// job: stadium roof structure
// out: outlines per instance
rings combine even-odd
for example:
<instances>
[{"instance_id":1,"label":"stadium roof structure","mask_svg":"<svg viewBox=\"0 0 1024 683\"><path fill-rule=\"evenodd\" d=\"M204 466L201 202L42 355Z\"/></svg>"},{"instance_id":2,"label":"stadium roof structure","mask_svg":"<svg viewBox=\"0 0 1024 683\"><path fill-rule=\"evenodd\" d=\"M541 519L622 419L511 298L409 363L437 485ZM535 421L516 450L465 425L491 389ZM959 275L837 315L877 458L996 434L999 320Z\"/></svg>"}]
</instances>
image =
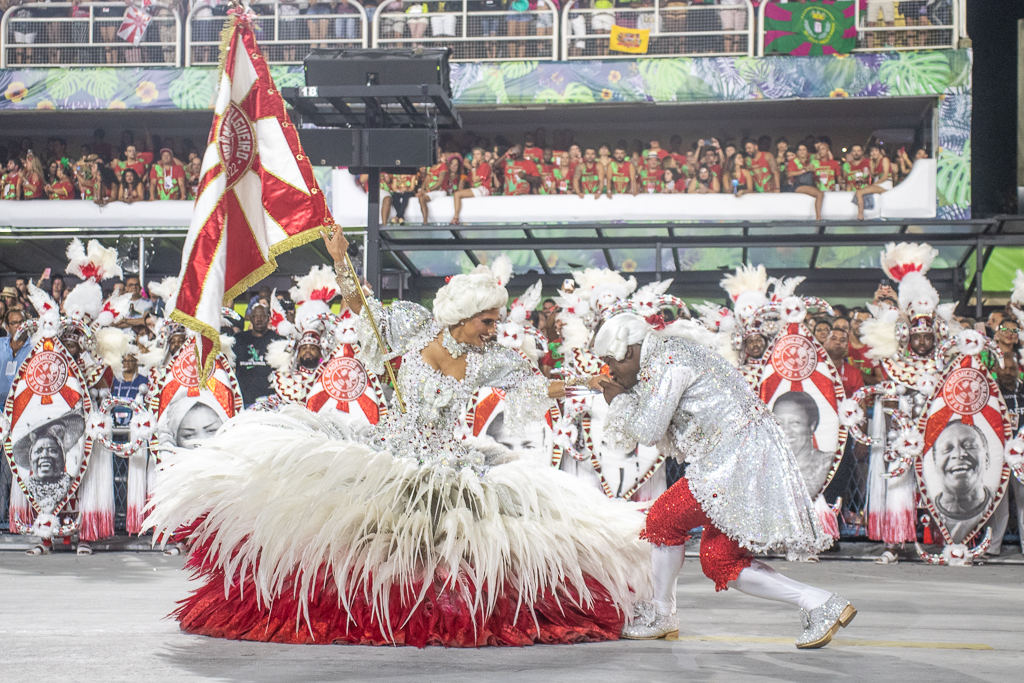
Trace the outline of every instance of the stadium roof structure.
<instances>
[{"instance_id":1,"label":"stadium roof structure","mask_svg":"<svg viewBox=\"0 0 1024 683\"><path fill-rule=\"evenodd\" d=\"M806 292L837 300L869 297L883 277L877 259L882 246L889 241L915 241L932 243L940 252L931 276L944 299L966 302L975 298L978 269L986 273L981 299L1006 296L1015 265L1024 262L1024 217L1002 216L993 218L960 220L912 219L855 223L830 221L657 223L525 224L382 226L380 230L385 294L427 299L448 275L464 271L505 251L514 261L517 277L510 286L514 293L541 278L547 287L555 288L577 268L608 267L635 275L641 283L674 277L672 293L687 299L722 299L718 283L722 272L745 262L762 263L772 272L807 276ZM185 228L52 229L0 228L0 274L33 273L65 263L64 251L70 237L95 238L120 250L131 266L143 249L147 280L178 272ZM307 273L311 266L330 262L321 243L315 242L278 257L278 278ZM994 257L1001 273L995 280L986 270ZM362 233L352 232L354 242Z\"/></svg>"}]
</instances>

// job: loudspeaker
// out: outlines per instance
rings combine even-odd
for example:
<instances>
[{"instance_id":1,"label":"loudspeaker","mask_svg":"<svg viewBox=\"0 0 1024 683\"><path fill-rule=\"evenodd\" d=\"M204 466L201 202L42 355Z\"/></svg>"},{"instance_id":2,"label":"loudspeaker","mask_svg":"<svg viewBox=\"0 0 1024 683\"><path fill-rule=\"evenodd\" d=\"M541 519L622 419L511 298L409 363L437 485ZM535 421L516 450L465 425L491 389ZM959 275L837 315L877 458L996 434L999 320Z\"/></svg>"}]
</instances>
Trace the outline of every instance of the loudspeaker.
<instances>
[{"instance_id":1,"label":"loudspeaker","mask_svg":"<svg viewBox=\"0 0 1024 683\"><path fill-rule=\"evenodd\" d=\"M436 164L437 132L429 129L322 129L298 129L299 137L304 150L313 165L358 168L402 168L408 170Z\"/></svg>"},{"instance_id":2,"label":"loudspeaker","mask_svg":"<svg viewBox=\"0 0 1024 683\"><path fill-rule=\"evenodd\" d=\"M449 58L451 53L451 48L409 49L315 49L304 58L305 77L307 86L428 85L441 85L450 99L451 95Z\"/></svg>"}]
</instances>

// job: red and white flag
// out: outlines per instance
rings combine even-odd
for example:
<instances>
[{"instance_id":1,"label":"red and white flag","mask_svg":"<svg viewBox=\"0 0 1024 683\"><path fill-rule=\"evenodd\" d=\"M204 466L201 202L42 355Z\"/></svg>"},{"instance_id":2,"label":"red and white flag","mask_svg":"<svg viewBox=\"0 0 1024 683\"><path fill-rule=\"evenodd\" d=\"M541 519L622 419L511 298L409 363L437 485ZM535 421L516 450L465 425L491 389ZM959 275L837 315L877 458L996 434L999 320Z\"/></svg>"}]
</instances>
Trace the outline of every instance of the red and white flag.
<instances>
[{"instance_id":1,"label":"red and white flag","mask_svg":"<svg viewBox=\"0 0 1024 683\"><path fill-rule=\"evenodd\" d=\"M201 334L200 365L203 381L210 376L220 346L221 308L276 269L276 256L319 237L320 229L335 225L314 174L253 35L252 20L255 15L240 9L230 11L232 24L215 104L215 115L203 161L197 199L183 254L180 287L171 318Z\"/></svg>"},{"instance_id":2,"label":"red and white flag","mask_svg":"<svg viewBox=\"0 0 1024 683\"><path fill-rule=\"evenodd\" d=\"M117 33L118 37L135 45L139 45L142 41L148 26L151 20L151 16L132 5L128 7L124 15L124 20Z\"/></svg>"}]
</instances>

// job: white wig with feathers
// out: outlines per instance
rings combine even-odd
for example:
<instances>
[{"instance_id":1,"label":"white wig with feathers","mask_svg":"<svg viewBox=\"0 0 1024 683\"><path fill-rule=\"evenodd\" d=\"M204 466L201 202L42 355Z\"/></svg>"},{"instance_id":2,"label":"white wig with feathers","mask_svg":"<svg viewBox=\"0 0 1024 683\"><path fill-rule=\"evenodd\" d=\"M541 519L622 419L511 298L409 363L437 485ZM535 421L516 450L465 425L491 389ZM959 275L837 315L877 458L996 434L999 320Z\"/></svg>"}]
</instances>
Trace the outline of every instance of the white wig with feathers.
<instances>
[{"instance_id":1,"label":"white wig with feathers","mask_svg":"<svg viewBox=\"0 0 1024 683\"><path fill-rule=\"evenodd\" d=\"M706 329L700 322L692 320L678 320L660 330L655 328L642 317L633 313L624 313L614 316L604 323L596 335L593 348L594 354L600 358L611 357L619 361L624 359L629 346L643 344L650 335L683 338L721 354L723 349L720 335ZM735 360L727 358L735 367Z\"/></svg>"},{"instance_id":2,"label":"white wig with feathers","mask_svg":"<svg viewBox=\"0 0 1024 683\"><path fill-rule=\"evenodd\" d=\"M484 311L505 307L508 302L508 293L504 285L511 279L511 263L507 256L502 255L497 258L492 266L480 265L468 274L461 274L453 276L444 287L438 290L433 306L433 312L436 320L442 325L449 326L471 318Z\"/></svg>"}]
</instances>

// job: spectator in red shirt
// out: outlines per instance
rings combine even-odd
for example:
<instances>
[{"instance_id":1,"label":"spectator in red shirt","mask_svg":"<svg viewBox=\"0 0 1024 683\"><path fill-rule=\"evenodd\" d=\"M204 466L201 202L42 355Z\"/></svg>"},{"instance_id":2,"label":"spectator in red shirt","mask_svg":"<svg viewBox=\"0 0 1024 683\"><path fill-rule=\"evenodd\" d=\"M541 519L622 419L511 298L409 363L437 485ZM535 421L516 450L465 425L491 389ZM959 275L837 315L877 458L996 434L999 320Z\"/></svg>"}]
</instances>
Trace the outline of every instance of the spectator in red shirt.
<instances>
[{"instance_id":1,"label":"spectator in red shirt","mask_svg":"<svg viewBox=\"0 0 1024 683\"><path fill-rule=\"evenodd\" d=\"M653 153L657 155L659 162L670 154L667 150L661 148L659 140L650 140L649 147L645 152L645 158L648 153Z\"/></svg>"},{"instance_id":2,"label":"spectator in red shirt","mask_svg":"<svg viewBox=\"0 0 1024 683\"><path fill-rule=\"evenodd\" d=\"M509 149L498 163L503 172L504 180L504 195L509 196L527 195L532 193L532 188L539 186L541 182L541 176L536 164L532 160L519 158L522 151L520 146L516 145Z\"/></svg>"},{"instance_id":3,"label":"spectator in red shirt","mask_svg":"<svg viewBox=\"0 0 1024 683\"><path fill-rule=\"evenodd\" d=\"M637 178L637 193L656 194L661 192L664 172L661 168L660 160L656 152L648 150L645 154L645 164L638 173Z\"/></svg>"},{"instance_id":4,"label":"spectator in red shirt","mask_svg":"<svg viewBox=\"0 0 1024 683\"><path fill-rule=\"evenodd\" d=\"M136 148L132 143L125 147L124 156L125 160L116 160L112 162L112 166L117 176L118 181L122 180L123 172L129 168L133 169L139 178L146 177L146 164L138 155Z\"/></svg>"},{"instance_id":5,"label":"spectator in red shirt","mask_svg":"<svg viewBox=\"0 0 1024 683\"><path fill-rule=\"evenodd\" d=\"M891 161L885 156L879 144L871 144L869 148L869 164L871 181L870 185L856 191L856 199L858 207L858 220L864 220L865 195L881 194L893 188Z\"/></svg>"},{"instance_id":6,"label":"spectator in red shirt","mask_svg":"<svg viewBox=\"0 0 1024 683\"><path fill-rule=\"evenodd\" d=\"M665 194L685 193L686 189L686 180L678 178L676 169L670 167L663 170L662 183L661 193Z\"/></svg>"},{"instance_id":7,"label":"spectator in red shirt","mask_svg":"<svg viewBox=\"0 0 1024 683\"><path fill-rule=\"evenodd\" d=\"M851 312L848 355L849 363L860 370L865 385L874 385L883 380L880 365L877 361L866 356L869 348L860 338L860 333L862 325L865 321L871 318L871 314L863 308L853 308Z\"/></svg>"},{"instance_id":8,"label":"spectator in red shirt","mask_svg":"<svg viewBox=\"0 0 1024 683\"><path fill-rule=\"evenodd\" d=\"M44 188L50 199L59 200L66 200L75 199L75 187L70 177L68 169L62 163L58 163L56 169L56 174L55 181L51 184L46 185Z\"/></svg>"},{"instance_id":9,"label":"spectator in red shirt","mask_svg":"<svg viewBox=\"0 0 1024 683\"><path fill-rule=\"evenodd\" d=\"M454 214L451 224L460 225L460 216L463 199L474 197L485 197L490 195L491 169L490 165L483 160L484 149L477 147L472 150L472 158L467 164L468 186L454 193Z\"/></svg>"},{"instance_id":10,"label":"spectator in red shirt","mask_svg":"<svg viewBox=\"0 0 1024 683\"><path fill-rule=\"evenodd\" d=\"M848 168L844 168L846 187L847 191L856 191L866 187L871 184L871 166L870 162L863 154L863 147L860 145L852 145L849 154Z\"/></svg>"},{"instance_id":11,"label":"spectator in red shirt","mask_svg":"<svg viewBox=\"0 0 1024 683\"><path fill-rule=\"evenodd\" d=\"M861 371L847 361L849 338L847 333L843 329L833 328L830 332L824 345L826 351L839 372L846 396L850 397L858 390L864 386L864 379Z\"/></svg>"},{"instance_id":12,"label":"spectator in red shirt","mask_svg":"<svg viewBox=\"0 0 1024 683\"><path fill-rule=\"evenodd\" d=\"M746 168L746 164L744 156L737 152L727 158L724 177L725 185L725 191L741 196L747 193L753 192L753 179L750 171Z\"/></svg>"},{"instance_id":13,"label":"spectator in red shirt","mask_svg":"<svg viewBox=\"0 0 1024 683\"><path fill-rule=\"evenodd\" d=\"M160 161L151 168L150 175L150 201L159 200L182 200L188 195L185 186L185 175L183 167L175 163L173 151L167 147L160 149Z\"/></svg>"},{"instance_id":14,"label":"spectator in red shirt","mask_svg":"<svg viewBox=\"0 0 1024 683\"><path fill-rule=\"evenodd\" d=\"M586 194L599 195L605 186L605 169L596 159L596 151L592 148L586 148L582 163L578 164L573 175L573 191L582 199Z\"/></svg>"},{"instance_id":15,"label":"spectator in red shirt","mask_svg":"<svg viewBox=\"0 0 1024 683\"><path fill-rule=\"evenodd\" d=\"M522 155L524 159L532 161L536 164L541 164L543 161L543 150L536 144L536 137L534 133L527 133L524 137L524 146L522 151Z\"/></svg>"}]
</instances>

